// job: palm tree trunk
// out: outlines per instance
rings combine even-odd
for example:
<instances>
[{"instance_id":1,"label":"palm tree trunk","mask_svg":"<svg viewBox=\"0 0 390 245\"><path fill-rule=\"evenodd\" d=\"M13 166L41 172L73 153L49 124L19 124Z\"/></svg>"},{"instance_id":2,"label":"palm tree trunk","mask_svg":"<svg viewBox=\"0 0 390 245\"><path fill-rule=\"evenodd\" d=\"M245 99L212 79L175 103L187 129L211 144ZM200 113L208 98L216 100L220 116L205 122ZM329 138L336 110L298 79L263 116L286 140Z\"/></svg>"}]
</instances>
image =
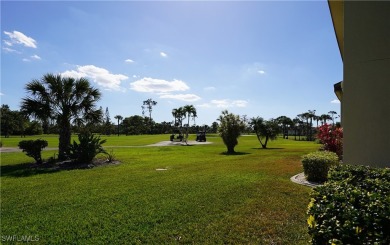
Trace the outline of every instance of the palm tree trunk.
<instances>
[{"instance_id":1,"label":"palm tree trunk","mask_svg":"<svg viewBox=\"0 0 390 245\"><path fill-rule=\"evenodd\" d=\"M58 155L59 160L66 160L69 154L69 147L71 139L71 134L70 123L68 120L64 120L62 121L61 121L59 129L59 157Z\"/></svg>"}]
</instances>

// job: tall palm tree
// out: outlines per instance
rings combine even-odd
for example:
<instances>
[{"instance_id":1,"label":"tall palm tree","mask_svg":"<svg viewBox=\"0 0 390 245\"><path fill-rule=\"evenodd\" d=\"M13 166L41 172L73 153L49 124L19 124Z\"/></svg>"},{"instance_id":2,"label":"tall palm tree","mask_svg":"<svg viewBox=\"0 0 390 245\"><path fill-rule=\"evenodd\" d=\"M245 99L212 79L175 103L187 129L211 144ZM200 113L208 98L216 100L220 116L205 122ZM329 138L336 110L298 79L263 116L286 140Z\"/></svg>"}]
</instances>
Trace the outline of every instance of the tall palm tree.
<instances>
[{"instance_id":1,"label":"tall palm tree","mask_svg":"<svg viewBox=\"0 0 390 245\"><path fill-rule=\"evenodd\" d=\"M119 127L120 124L119 124L122 119L123 121L123 117L121 115L117 115L113 118L117 119L117 126L118 130L117 128L118 136L120 135L120 127L119 129L120 125Z\"/></svg>"},{"instance_id":2,"label":"tall palm tree","mask_svg":"<svg viewBox=\"0 0 390 245\"><path fill-rule=\"evenodd\" d=\"M183 107L184 115L185 113L188 120L187 126L186 129L186 142L187 142L189 131L188 133L189 127L190 118L193 117L193 118L197 117L197 113L196 108L192 105L186 105Z\"/></svg>"},{"instance_id":3,"label":"tall palm tree","mask_svg":"<svg viewBox=\"0 0 390 245\"><path fill-rule=\"evenodd\" d=\"M152 133L152 119L151 114L153 109L154 108L152 107L157 105L157 102L150 98L144 101L143 102L143 107L142 105L143 112L145 108L147 109L149 113L150 129L150 133ZM144 112L142 113L144 114Z\"/></svg>"},{"instance_id":4,"label":"tall palm tree","mask_svg":"<svg viewBox=\"0 0 390 245\"><path fill-rule=\"evenodd\" d=\"M334 116L337 115L337 112L333 111L329 111L328 113L331 117L332 123L334 127Z\"/></svg>"},{"instance_id":5,"label":"tall palm tree","mask_svg":"<svg viewBox=\"0 0 390 245\"><path fill-rule=\"evenodd\" d=\"M177 113L178 109L174 108L173 110L172 108L172 115L174 118L174 127L178 126L177 125L177 119L178 111Z\"/></svg>"},{"instance_id":6,"label":"tall palm tree","mask_svg":"<svg viewBox=\"0 0 390 245\"><path fill-rule=\"evenodd\" d=\"M84 124L97 122L101 116L102 111L96 108L96 102L100 99L101 95L100 91L92 87L87 79L83 78L77 79L69 77L63 77L60 75L46 74L39 80L33 80L27 84L25 88L31 95L22 99L21 109L25 113L34 116L41 120L45 120L52 119L56 120L59 130L59 159L64 160L69 154L69 148L71 137L71 121L83 122Z\"/></svg>"}]
</instances>

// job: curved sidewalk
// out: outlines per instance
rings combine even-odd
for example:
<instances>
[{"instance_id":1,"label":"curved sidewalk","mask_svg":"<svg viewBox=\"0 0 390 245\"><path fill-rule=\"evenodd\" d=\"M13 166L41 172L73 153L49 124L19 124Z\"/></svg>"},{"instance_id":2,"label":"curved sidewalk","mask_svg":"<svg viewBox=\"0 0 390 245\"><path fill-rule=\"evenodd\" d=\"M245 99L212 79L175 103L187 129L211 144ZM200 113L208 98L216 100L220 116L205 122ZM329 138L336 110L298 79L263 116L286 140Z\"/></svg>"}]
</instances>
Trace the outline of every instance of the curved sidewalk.
<instances>
[{"instance_id":1,"label":"curved sidewalk","mask_svg":"<svg viewBox=\"0 0 390 245\"><path fill-rule=\"evenodd\" d=\"M303 172L298 174L290 178L291 181L295 183L311 187L315 187L321 185L320 183L319 183L308 181L306 179Z\"/></svg>"}]
</instances>

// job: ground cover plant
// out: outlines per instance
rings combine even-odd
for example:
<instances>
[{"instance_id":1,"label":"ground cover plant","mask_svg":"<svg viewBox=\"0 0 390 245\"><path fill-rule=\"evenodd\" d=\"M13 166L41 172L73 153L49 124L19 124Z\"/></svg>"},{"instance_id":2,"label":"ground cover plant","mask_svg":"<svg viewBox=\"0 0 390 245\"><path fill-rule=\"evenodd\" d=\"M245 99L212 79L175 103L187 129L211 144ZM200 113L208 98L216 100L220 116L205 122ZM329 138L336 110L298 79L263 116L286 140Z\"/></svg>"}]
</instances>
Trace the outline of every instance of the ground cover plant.
<instances>
[{"instance_id":1,"label":"ground cover plant","mask_svg":"<svg viewBox=\"0 0 390 245\"><path fill-rule=\"evenodd\" d=\"M234 155L223 154L226 149L220 137L208 135L208 140L214 144L189 146L139 147L169 139L169 135L156 135L154 136L118 136L103 137L114 152L116 157L122 163L84 170L50 171L28 168L32 160L21 152L1 153L1 213L2 237L30 235L45 244L122 244L126 243L169 244L181 243L212 244L306 244L310 238L307 233L306 218L306 206L309 199L310 188L292 183L290 177L302 171L301 156L318 149L319 145L315 143L280 139L272 143L272 149L259 149L256 136L241 136ZM54 154L54 150L42 151L42 157L46 159Z\"/></svg>"},{"instance_id":2,"label":"ground cover plant","mask_svg":"<svg viewBox=\"0 0 390 245\"><path fill-rule=\"evenodd\" d=\"M389 215L390 205L390 169L386 168L371 168L367 166L345 165L340 165L330 170L328 181L322 186L316 187L311 194L312 198L308 210L308 223L312 244L390 244L390 219Z\"/></svg>"}]
</instances>

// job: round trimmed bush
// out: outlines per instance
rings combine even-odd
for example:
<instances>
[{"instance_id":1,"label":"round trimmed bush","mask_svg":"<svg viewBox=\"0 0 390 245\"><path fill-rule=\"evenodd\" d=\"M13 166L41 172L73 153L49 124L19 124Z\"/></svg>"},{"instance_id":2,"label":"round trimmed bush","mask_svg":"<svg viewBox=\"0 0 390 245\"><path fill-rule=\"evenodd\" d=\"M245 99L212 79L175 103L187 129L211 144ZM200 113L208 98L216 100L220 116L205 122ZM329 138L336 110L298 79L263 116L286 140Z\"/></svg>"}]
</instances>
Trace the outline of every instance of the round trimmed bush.
<instances>
[{"instance_id":1,"label":"round trimmed bush","mask_svg":"<svg viewBox=\"0 0 390 245\"><path fill-rule=\"evenodd\" d=\"M331 167L336 165L339 163L339 159L336 153L327 151L319 151L317 152L310 153L302 157L302 162L305 176L308 181L323 182L327 180L328 172Z\"/></svg>"}]
</instances>

